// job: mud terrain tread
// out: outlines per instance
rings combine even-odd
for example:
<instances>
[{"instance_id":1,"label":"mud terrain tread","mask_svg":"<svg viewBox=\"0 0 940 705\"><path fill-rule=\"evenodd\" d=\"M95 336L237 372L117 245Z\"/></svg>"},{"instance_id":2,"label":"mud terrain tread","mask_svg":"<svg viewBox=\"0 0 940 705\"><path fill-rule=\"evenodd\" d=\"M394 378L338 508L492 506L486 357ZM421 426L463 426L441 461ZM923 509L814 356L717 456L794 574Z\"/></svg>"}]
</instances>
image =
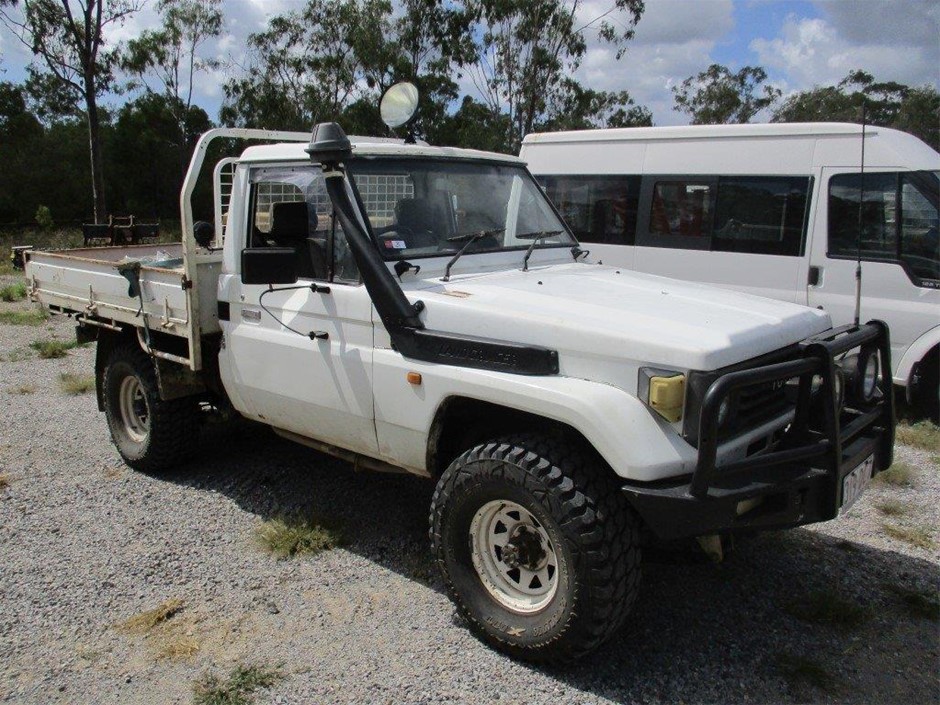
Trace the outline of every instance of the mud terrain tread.
<instances>
[{"instance_id":1,"label":"mud terrain tread","mask_svg":"<svg viewBox=\"0 0 940 705\"><path fill-rule=\"evenodd\" d=\"M108 402L114 365L119 362L125 362L134 369L142 382L148 399L150 414L150 426L146 449L141 458L129 457L118 447L124 461L135 470L146 472L156 472L165 471L181 464L193 454L197 446L199 431L198 405L194 399L189 397L163 401L159 395L155 366L153 360L139 347L124 345L114 348L109 357L104 372L105 407L109 428L121 422L113 416L120 413Z\"/></svg>"},{"instance_id":2,"label":"mud terrain tread","mask_svg":"<svg viewBox=\"0 0 940 705\"><path fill-rule=\"evenodd\" d=\"M432 550L444 575L449 593L476 632L496 647L528 660L561 663L572 661L595 649L619 629L636 600L640 575L639 522L626 501L603 460L590 448L537 434L525 434L506 437L468 450L450 465L439 481L432 498L430 517ZM567 536L576 538L576 567L583 565L584 581L567 628L535 652L530 649L523 650L491 633L471 614L444 570L440 516L440 509L464 482L471 481L475 474L466 466L481 459L512 462L525 470L526 487L547 506Z\"/></svg>"}]
</instances>

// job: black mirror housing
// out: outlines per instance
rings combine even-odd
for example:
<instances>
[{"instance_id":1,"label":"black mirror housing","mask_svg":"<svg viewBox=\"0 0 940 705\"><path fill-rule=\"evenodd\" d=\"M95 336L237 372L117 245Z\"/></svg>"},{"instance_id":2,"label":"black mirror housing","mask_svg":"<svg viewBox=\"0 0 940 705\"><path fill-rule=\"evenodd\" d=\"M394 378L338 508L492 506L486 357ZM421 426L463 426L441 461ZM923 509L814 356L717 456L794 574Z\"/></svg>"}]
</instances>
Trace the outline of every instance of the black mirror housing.
<instances>
[{"instance_id":1,"label":"black mirror housing","mask_svg":"<svg viewBox=\"0 0 940 705\"><path fill-rule=\"evenodd\" d=\"M269 247L263 248L246 248L242 250L241 261L241 279L244 284L279 285L296 284L298 277L296 267L296 253L295 248Z\"/></svg>"}]
</instances>

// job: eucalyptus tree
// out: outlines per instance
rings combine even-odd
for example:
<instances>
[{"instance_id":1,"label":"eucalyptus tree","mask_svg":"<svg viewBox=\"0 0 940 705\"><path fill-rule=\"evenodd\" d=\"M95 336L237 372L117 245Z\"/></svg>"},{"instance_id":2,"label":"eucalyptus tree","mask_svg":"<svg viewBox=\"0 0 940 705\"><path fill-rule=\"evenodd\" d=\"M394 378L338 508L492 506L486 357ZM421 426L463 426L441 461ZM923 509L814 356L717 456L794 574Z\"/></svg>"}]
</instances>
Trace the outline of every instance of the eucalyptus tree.
<instances>
[{"instance_id":1,"label":"eucalyptus tree","mask_svg":"<svg viewBox=\"0 0 940 705\"><path fill-rule=\"evenodd\" d=\"M467 4L478 23L477 55L469 74L483 101L494 114L504 113L509 117L506 141L511 150L516 150L523 137L538 123L546 119L550 105L571 99L570 92L579 85L573 77L588 49L589 41L614 50L618 60L622 57L645 8L643 0L613 0L601 8L582 0L468 0Z\"/></svg>"},{"instance_id":2,"label":"eucalyptus tree","mask_svg":"<svg viewBox=\"0 0 940 705\"><path fill-rule=\"evenodd\" d=\"M758 112L773 105L781 95L781 90L764 84L768 76L762 67L745 66L735 73L723 65L713 64L695 76L690 76L673 89L675 103L674 110L686 113L691 117L692 124L748 123Z\"/></svg>"},{"instance_id":3,"label":"eucalyptus tree","mask_svg":"<svg viewBox=\"0 0 940 705\"><path fill-rule=\"evenodd\" d=\"M181 167L185 169L185 157L188 147L194 136L189 128L195 83L197 74L217 69L220 63L217 59L201 55L208 41L221 35L223 27L221 0L159 0L157 6L163 24L157 29L146 30L123 46L120 58L120 67L133 77L132 87L144 87L147 93L163 94L168 109L177 127Z\"/></svg>"},{"instance_id":4,"label":"eucalyptus tree","mask_svg":"<svg viewBox=\"0 0 940 705\"><path fill-rule=\"evenodd\" d=\"M83 116L86 122L91 174L93 208L96 221L105 217L106 210L98 99L113 86L116 52L106 46L105 31L111 26L123 24L126 19L140 8L143 0L0 0L0 19L32 52L34 61L29 68L30 86L41 102L47 98L59 110Z\"/></svg>"}]
</instances>

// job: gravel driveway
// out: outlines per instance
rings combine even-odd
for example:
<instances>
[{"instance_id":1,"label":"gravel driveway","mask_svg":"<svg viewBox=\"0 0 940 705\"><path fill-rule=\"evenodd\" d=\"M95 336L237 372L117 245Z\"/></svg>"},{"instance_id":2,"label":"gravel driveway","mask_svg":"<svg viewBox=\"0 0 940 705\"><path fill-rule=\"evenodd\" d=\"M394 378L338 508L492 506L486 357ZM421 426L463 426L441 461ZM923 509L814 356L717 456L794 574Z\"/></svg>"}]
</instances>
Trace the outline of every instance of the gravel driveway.
<instances>
[{"instance_id":1,"label":"gravel driveway","mask_svg":"<svg viewBox=\"0 0 940 705\"><path fill-rule=\"evenodd\" d=\"M688 544L648 550L640 598L629 625L613 642L575 668L552 670L529 667L489 650L471 636L446 597L427 550L427 515L432 485L415 477L354 473L349 465L279 439L261 427L210 430L194 463L169 476L148 476L127 470L112 447L92 392L69 397L61 390L60 373L89 374L94 360L92 348L71 350L63 359L39 359L27 346L38 339L71 340L71 321L58 317L38 327L0 325L0 468L7 485L0 488L0 703L187 703L193 700L193 684L208 673L223 676L239 663L275 666L285 676L269 689L256 692L257 703L610 703L939 702L940 627L913 607L938 598L940 555L940 451L897 447L897 457L914 468L913 486L874 485L847 517L811 528L764 534L741 543L723 564L711 564ZM299 510L342 523L346 546L312 556L279 561L258 547L254 531L264 519ZM169 600L182 600L183 608L154 633L129 632L122 623ZM920 547L885 533L885 522L918 530ZM0 304L1 311L26 305ZM889 504L900 514L884 515Z\"/></svg>"}]
</instances>

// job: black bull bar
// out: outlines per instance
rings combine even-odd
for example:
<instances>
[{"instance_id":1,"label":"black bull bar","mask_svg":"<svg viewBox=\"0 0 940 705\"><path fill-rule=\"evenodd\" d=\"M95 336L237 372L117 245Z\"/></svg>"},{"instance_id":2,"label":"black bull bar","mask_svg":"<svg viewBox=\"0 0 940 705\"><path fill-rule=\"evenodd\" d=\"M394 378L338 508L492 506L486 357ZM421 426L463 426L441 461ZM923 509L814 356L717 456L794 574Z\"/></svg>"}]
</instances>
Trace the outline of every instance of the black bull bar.
<instances>
[{"instance_id":1,"label":"black bull bar","mask_svg":"<svg viewBox=\"0 0 940 705\"><path fill-rule=\"evenodd\" d=\"M895 427L888 328L883 322L873 321L865 325L840 327L800 342L794 359L726 373L714 380L704 395L699 419L697 463L693 474L651 483L630 482L622 488L634 508L659 538L670 539L741 530L780 528L827 520L836 517L842 504L843 478L873 454L873 474L891 466ZM719 408L732 392L753 385L787 381L799 378L793 419L768 451L720 464ZM871 403L851 403L840 409L836 379L838 373L835 357L861 346L878 349L881 394ZM821 376L823 385L813 394L813 376Z\"/></svg>"}]
</instances>

